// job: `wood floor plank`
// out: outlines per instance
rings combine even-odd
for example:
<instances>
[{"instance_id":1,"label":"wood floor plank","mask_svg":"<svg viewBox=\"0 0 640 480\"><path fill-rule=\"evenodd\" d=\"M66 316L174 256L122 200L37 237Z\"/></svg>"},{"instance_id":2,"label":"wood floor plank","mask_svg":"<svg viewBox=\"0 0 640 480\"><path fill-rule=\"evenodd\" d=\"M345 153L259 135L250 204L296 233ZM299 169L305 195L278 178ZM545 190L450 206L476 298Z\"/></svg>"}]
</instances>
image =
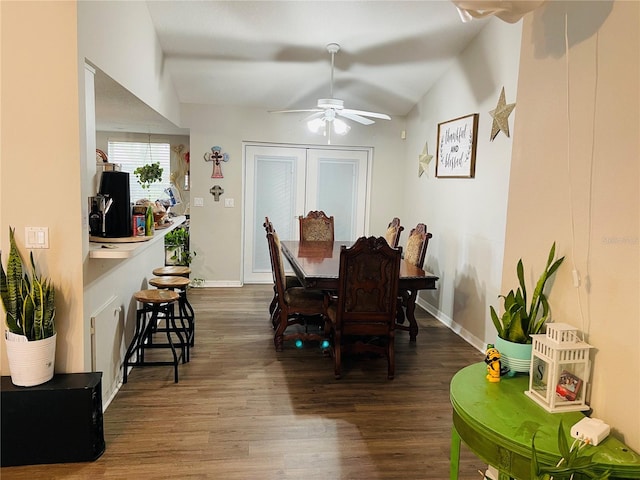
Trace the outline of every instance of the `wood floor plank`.
<instances>
[{"instance_id":1,"label":"wood floor plank","mask_svg":"<svg viewBox=\"0 0 640 480\"><path fill-rule=\"evenodd\" d=\"M396 375L393 381L387 380L385 358L346 357L341 380L334 380L332 359L311 342L300 349L286 342L284 351L276 354L267 310L274 289L267 285L249 285L241 288L189 289L189 299L196 312L196 345L191 351L191 362L180 366L180 382L174 385L172 366L136 367L103 416L107 451L95 462L1 468L1 480L175 479L274 480L331 479L448 480L451 422L449 381L460 368L482 360L484 356L422 310L416 312L420 330L416 343L411 345L407 332L396 332ZM479 480L486 466L462 445L460 480Z\"/></svg>"}]
</instances>

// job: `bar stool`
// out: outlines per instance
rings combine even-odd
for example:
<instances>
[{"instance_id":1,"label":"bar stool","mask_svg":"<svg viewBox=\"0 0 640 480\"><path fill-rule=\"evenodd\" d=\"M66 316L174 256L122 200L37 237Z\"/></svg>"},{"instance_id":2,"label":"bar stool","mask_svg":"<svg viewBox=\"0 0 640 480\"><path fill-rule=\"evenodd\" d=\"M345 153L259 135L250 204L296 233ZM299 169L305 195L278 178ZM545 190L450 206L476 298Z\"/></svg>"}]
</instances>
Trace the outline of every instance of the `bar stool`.
<instances>
[{"instance_id":1,"label":"bar stool","mask_svg":"<svg viewBox=\"0 0 640 480\"><path fill-rule=\"evenodd\" d=\"M125 355L123 366L123 383L127 383L128 371L128 366L174 365L174 382L178 384L178 366L181 359L185 363L185 340L175 323L174 310L174 302L179 301L180 295L174 291L150 289L134 292L134 297L142 306L137 309L135 333ZM171 350L173 361L145 361L145 349L167 348ZM153 335L158 331L166 332L167 343L154 343ZM157 325L160 320L165 320L166 328L158 330ZM176 334L178 338L177 345L172 338L172 333ZM137 359L130 360L135 353ZM176 350L176 346L180 346L180 351Z\"/></svg>"},{"instance_id":2,"label":"bar stool","mask_svg":"<svg viewBox=\"0 0 640 480\"><path fill-rule=\"evenodd\" d=\"M174 318L179 319L187 336L186 349L186 360L190 361L190 347L194 346L195 328L195 316L194 311L187 298L187 288L190 282L188 278L177 276L164 276L162 277L154 277L149 280L149 284L157 288L175 291L179 294L178 307L179 315ZM186 327L184 323L186 320Z\"/></svg>"},{"instance_id":3,"label":"bar stool","mask_svg":"<svg viewBox=\"0 0 640 480\"><path fill-rule=\"evenodd\" d=\"M158 276L177 276L184 277L188 278L191 272L190 268L186 266L166 266L164 267L158 267L153 270L153 275Z\"/></svg>"}]
</instances>

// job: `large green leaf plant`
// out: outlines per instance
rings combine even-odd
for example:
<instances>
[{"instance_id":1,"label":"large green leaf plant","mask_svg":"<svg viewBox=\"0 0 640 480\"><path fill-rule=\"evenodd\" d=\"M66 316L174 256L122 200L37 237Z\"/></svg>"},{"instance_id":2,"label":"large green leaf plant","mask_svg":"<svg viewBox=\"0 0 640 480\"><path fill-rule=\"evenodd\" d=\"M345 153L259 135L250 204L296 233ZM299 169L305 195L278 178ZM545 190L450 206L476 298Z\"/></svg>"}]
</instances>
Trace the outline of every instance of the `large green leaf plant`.
<instances>
[{"instance_id":1,"label":"large green leaf plant","mask_svg":"<svg viewBox=\"0 0 640 480\"><path fill-rule=\"evenodd\" d=\"M10 227L10 249L6 272L2 264L0 255L0 294L6 314L6 325L9 331L15 334L25 336L28 341L39 340L53 336L55 332L55 289L49 280L41 277L37 272L32 251L30 255L30 275L25 271L21 257L15 241L15 229Z\"/></svg>"},{"instance_id":2,"label":"large green leaf plant","mask_svg":"<svg viewBox=\"0 0 640 480\"><path fill-rule=\"evenodd\" d=\"M556 466L540 466L538 459L537 452L535 448L535 434L533 435L532 444L531 480L578 480L582 479L605 480L609 479L610 475L609 471L601 472L597 470L597 463L593 462L592 455L581 455L581 448L575 445L571 448L564 433L562 420L561 419L558 430L558 448L562 457Z\"/></svg>"},{"instance_id":3,"label":"large green leaf plant","mask_svg":"<svg viewBox=\"0 0 640 480\"><path fill-rule=\"evenodd\" d=\"M517 263L517 274L519 286L515 292L511 290L507 295L500 295L504 303L504 313L500 318L493 306L490 307L491 317L500 338L516 343L525 344L530 344L532 340L531 335L541 333L550 313L549 304L544 290L547 280L552 276L562 263L565 257L555 260L555 241L550 250L545 268L538 280L530 300L528 299L524 276L524 269L522 259Z\"/></svg>"}]
</instances>

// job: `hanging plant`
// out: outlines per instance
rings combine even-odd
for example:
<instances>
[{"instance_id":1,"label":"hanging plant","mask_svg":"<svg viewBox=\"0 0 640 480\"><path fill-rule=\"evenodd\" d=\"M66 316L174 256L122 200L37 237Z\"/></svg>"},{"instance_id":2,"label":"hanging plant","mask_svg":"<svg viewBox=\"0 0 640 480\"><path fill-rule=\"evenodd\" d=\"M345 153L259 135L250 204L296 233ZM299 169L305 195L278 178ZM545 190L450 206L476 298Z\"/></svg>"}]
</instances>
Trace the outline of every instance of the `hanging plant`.
<instances>
[{"instance_id":1,"label":"hanging plant","mask_svg":"<svg viewBox=\"0 0 640 480\"><path fill-rule=\"evenodd\" d=\"M138 183L140 184L143 189L148 189L152 183L156 182L160 182L162 179L163 168L161 167L159 162L154 162L156 163L147 164L141 167L137 167L134 171L134 173L138 179Z\"/></svg>"}]
</instances>

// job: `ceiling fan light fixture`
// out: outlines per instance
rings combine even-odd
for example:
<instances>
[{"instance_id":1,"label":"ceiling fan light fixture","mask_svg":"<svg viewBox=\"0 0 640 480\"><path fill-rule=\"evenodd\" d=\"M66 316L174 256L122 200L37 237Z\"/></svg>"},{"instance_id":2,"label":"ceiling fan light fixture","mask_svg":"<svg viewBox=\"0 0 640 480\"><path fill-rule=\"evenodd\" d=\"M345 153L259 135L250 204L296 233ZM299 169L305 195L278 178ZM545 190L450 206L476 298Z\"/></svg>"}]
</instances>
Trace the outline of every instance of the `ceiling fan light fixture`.
<instances>
[{"instance_id":1,"label":"ceiling fan light fixture","mask_svg":"<svg viewBox=\"0 0 640 480\"><path fill-rule=\"evenodd\" d=\"M307 123L308 130L316 134L322 133L323 135L325 132L325 127L326 129L325 123L326 123L324 118L317 118L310 120Z\"/></svg>"},{"instance_id":2,"label":"ceiling fan light fixture","mask_svg":"<svg viewBox=\"0 0 640 480\"><path fill-rule=\"evenodd\" d=\"M351 128L347 123L336 117L333 121L333 128L335 133L339 135L346 135L349 131Z\"/></svg>"},{"instance_id":3,"label":"ceiling fan light fixture","mask_svg":"<svg viewBox=\"0 0 640 480\"><path fill-rule=\"evenodd\" d=\"M318 98L316 108L284 110L271 111L270 113L291 113L314 112L304 120L306 120L308 130L315 134L321 134L328 137L329 145L331 142L331 135L332 131L339 135L345 135L350 131L351 127L348 123L337 117L343 117L349 120L365 126L376 122L368 117L388 120L392 119L388 114L345 108L343 100L335 98L333 94L334 86L335 55L340 49L340 45L335 43L331 43L327 45L327 50L331 57L331 70L329 98Z\"/></svg>"}]
</instances>

